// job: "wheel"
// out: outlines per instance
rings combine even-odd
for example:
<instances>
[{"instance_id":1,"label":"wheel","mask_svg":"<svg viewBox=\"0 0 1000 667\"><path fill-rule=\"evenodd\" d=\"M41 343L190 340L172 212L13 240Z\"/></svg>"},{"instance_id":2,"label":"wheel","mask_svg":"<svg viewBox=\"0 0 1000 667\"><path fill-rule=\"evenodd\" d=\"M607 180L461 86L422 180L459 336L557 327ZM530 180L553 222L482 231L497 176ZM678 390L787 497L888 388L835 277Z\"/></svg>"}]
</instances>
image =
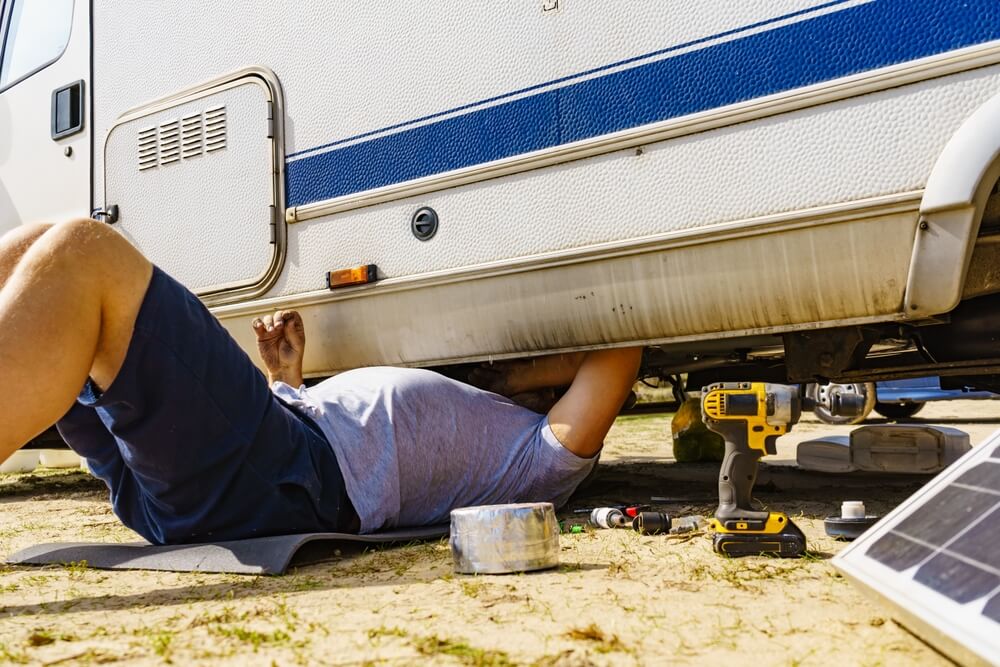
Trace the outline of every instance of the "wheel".
<instances>
[{"instance_id":1,"label":"wheel","mask_svg":"<svg viewBox=\"0 0 1000 667\"><path fill-rule=\"evenodd\" d=\"M813 384L807 385L807 393L816 403L814 410L816 417L827 424L838 425L857 424L865 420L875 406L876 391L874 383L863 383L843 384L832 383L825 385ZM856 394L864 396L864 407L861 414L856 416L836 416L831 414L830 406L832 398L839 394Z\"/></svg>"},{"instance_id":2,"label":"wheel","mask_svg":"<svg viewBox=\"0 0 1000 667\"><path fill-rule=\"evenodd\" d=\"M922 402L900 403L890 403L876 402L874 410L888 419L892 420L907 419L917 414L926 404Z\"/></svg>"}]
</instances>

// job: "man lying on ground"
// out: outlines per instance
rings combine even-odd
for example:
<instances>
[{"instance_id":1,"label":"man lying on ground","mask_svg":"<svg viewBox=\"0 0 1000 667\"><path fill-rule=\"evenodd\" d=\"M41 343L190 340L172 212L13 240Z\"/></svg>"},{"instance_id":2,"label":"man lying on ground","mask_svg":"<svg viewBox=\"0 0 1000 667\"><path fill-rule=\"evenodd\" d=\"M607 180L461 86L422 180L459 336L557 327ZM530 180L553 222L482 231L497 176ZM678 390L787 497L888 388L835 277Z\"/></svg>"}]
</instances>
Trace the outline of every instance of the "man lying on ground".
<instances>
[{"instance_id":1,"label":"man lying on ground","mask_svg":"<svg viewBox=\"0 0 1000 667\"><path fill-rule=\"evenodd\" d=\"M548 501L562 505L594 465L603 440L636 378L640 349L603 350L517 365L505 379L507 393L570 384L568 391L544 417L502 397L425 370L380 367L345 372L308 389L302 386L303 324L297 313L283 312L253 322L268 380L194 295L153 265L112 227L86 219L55 225L23 226L0 238L0 382L7 396L0 404L0 461L55 422L63 437L109 487L114 511L125 524L153 543L212 541L301 532L344 531L368 533L383 529L444 523L454 507L509 502Z\"/></svg>"}]
</instances>

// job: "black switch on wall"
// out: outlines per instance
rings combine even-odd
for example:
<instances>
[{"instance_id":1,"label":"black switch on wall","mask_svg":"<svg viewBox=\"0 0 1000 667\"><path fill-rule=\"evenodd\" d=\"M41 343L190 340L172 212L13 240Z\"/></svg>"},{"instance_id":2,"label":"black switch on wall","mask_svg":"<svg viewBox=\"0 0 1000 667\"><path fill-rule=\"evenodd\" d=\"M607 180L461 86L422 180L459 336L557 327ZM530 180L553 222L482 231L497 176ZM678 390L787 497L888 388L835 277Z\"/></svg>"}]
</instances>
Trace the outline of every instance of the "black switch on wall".
<instances>
[{"instance_id":1,"label":"black switch on wall","mask_svg":"<svg viewBox=\"0 0 1000 667\"><path fill-rule=\"evenodd\" d=\"M84 82L81 80L52 91L51 138L58 139L78 132L83 129L83 90Z\"/></svg>"}]
</instances>

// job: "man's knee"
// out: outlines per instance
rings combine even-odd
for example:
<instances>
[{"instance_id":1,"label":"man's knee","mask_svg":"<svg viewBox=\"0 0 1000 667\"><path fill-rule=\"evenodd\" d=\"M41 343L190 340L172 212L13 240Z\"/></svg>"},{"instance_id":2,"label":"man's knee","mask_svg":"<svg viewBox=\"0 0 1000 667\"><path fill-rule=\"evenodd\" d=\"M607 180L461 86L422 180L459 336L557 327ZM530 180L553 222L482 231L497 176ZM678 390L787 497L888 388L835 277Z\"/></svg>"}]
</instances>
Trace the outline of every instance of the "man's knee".
<instances>
[{"instance_id":1,"label":"man's knee","mask_svg":"<svg viewBox=\"0 0 1000 667\"><path fill-rule=\"evenodd\" d=\"M118 233L105 224L89 218L79 218L52 225L47 234L46 238L52 242L52 252L61 252L86 249L92 250L111 245L124 241Z\"/></svg>"},{"instance_id":2,"label":"man's knee","mask_svg":"<svg viewBox=\"0 0 1000 667\"><path fill-rule=\"evenodd\" d=\"M105 274L121 279L127 279L130 273L147 274L148 261L130 242L108 225L88 218L81 218L53 225L39 240L35 247L48 255L54 261L70 270L81 269L96 277Z\"/></svg>"},{"instance_id":3,"label":"man's knee","mask_svg":"<svg viewBox=\"0 0 1000 667\"><path fill-rule=\"evenodd\" d=\"M114 229L103 223L87 219L79 219L57 224L50 229L33 246L31 252L38 261L31 263L34 271L59 272L83 297L92 298L100 308L100 328L90 376L100 387L108 387L116 376L127 351L135 321L152 275L152 264L126 239Z\"/></svg>"}]
</instances>

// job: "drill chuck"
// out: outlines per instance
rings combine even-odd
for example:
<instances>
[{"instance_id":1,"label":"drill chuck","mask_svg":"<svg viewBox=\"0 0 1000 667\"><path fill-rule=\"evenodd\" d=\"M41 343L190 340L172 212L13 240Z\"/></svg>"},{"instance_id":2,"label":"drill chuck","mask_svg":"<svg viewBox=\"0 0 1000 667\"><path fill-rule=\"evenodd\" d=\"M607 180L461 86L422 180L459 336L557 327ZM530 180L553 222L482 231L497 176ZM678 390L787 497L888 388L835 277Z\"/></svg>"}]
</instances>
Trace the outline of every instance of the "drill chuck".
<instances>
[{"instance_id":1,"label":"drill chuck","mask_svg":"<svg viewBox=\"0 0 1000 667\"><path fill-rule=\"evenodd\" d=\"M864 413L866 400L864 395L853 393L843 393L838 391L830 393L825 403L828 411L832 416L851 417L858 417ZM809 400L807 409L815 409L817 401L813 400Z\"/></svg>"}]
</instances>

